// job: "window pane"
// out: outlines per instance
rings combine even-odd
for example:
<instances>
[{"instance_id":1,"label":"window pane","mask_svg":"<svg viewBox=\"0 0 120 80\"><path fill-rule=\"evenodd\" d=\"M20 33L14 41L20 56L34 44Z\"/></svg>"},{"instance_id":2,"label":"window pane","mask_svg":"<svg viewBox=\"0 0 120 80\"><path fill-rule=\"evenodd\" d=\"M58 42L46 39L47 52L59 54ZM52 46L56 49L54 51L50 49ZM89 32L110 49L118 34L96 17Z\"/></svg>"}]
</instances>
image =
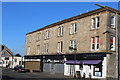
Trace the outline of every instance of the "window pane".
<instances>
[{"instance_id":1,"label":"window pane","mask_svg":"<svg viewBox=\"0 0 120 80\"><path fill-rule=\"evenodd\" d=\"M95 18L93 18L92 21L92 29L94 29L96 24L95 25L96 21L95 23Z\"/></svg>"},{"instance_id":2,"label":"window pane","mask_svg":"<svg viewBox=\"0 0 120 80\"><path fill-rule=\"evenodd\" d=\"M77 24L74 24L74 31L76 34L77 30Z\"/></svg>"},{"instance_id":3,"label":"window pane","mask_svg":"<svg viewBox=\"0 0 120 80\"><path fill-rule=\"evenodd\" d=\"M91 50L94 50L95 48L95 38L93 36L91 39Z\"/></svg>"},{"instance_id":4,"label":"window pane","mask_svg":"<svg viewBox=\"0 0 120 80\"><path fill-rule=\"evenodd\" d=\"M96 37L97 44L96 45L96 49L99 49L99 45L100 41L99 36Z\"/></svg>"},{"instance_id":5,"label":"window pane","mask_svg":"<svg viewBox=\"0 0 120 80\"><path fill-rule=\"evenodd\" d=\"M97 28L100 27L100 17L97 17Z\"/></svg>"},{"instance_id":6,"label":"window pane","mask_svg":"<svg viewBox=\"0 0 120 80\"><path fill-rule=\"evenodd\" d=\"M111 21L110 26L113 28L115 28L115 16L111 16Z\"/></svg>"},{"instance_id":7,"label":"window pane","mask_svg":"<svg viewBox=\"0 0 120 80\"><path fill-rule=\"evenodd\" d=\"M115 50L115 37L114 36L110 36L110 50Z\"/></svg>"}]
</instances>

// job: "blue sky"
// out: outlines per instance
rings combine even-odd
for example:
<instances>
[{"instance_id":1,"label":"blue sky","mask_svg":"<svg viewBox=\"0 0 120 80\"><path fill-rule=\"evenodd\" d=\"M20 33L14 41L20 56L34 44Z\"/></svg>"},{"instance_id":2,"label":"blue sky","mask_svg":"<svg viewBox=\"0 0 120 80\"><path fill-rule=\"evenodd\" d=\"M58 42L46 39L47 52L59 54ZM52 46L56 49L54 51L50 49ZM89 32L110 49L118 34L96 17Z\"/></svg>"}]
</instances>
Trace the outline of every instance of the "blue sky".
<instances>
[{"instance_id":1,"label":"blue sky","mask_svg":"<svg viewBox=\"0 0 120 80\"><path fill-rule=\"evenodd\" d=\"M100 8L94 5L94 4L98 2L3 2L2 5L2 43L5 45L15 53L13 54L20 53L22 55L24 55L25 43L25 34L29 32L33 31L50 24L67 18L78 15L81 13L84 13L88 11L86 10L90 11L98 8ZM104 6L108 6L117 9L118 7L118 3L112 2L101 2L97 3L100 4Z\"/></svg>"}]
</instances>

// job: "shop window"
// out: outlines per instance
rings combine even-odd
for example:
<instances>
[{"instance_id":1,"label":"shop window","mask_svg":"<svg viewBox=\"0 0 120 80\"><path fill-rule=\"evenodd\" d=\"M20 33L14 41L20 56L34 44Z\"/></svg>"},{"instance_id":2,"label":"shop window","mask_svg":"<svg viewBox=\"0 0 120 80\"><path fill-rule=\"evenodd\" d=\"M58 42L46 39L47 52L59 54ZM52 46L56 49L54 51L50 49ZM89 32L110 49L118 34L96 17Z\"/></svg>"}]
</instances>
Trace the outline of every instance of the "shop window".
<instances>
[{"instance_id":1,"label":"shop window","mask_svg":"<svg viewBox=\"0 0 120 80\"><path fill-rule=\"evenodd\" d=\"M94 66L93 76L102 77L102 65L96 65L98 66Z\"/></svg>"},{"instance_id":2,"label":"shop window","mask_svg":"<svg viewBox=\"0 0 120 80\"><path fill-rule=\"evenodd\" d=\"M75 69L74 65L70 65L70 75L73 75L75 71Z\"/></svg>"},{"instance_id":3,"label":"shop window","mask_svg":"<svg viewBox=\"0 0 120 80\"><path fill-rule=\"evenodd\" d=\"M80 71L81 70L83 70L83 65L81 63L79 66Z\"/></svg>"}]
</instances>

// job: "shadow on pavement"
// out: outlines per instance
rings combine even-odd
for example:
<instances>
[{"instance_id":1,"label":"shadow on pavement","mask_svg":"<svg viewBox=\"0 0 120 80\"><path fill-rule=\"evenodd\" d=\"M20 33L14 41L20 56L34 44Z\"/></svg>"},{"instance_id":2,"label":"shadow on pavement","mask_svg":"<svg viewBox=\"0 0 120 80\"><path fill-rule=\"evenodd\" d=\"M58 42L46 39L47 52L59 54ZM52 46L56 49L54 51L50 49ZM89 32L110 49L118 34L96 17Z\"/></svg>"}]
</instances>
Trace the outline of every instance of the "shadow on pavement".
<instances>
[{"instance_id":1,"label":"shadow on pavement","mask_svg":"<svg viewBox=\"0 0 120 80\"><path fill-rule=\"evenodd\" d=\"M5 76L7 75L2 75L2 80L11 79L15 79L13 77Z\"/></svg>"}]
</instances>

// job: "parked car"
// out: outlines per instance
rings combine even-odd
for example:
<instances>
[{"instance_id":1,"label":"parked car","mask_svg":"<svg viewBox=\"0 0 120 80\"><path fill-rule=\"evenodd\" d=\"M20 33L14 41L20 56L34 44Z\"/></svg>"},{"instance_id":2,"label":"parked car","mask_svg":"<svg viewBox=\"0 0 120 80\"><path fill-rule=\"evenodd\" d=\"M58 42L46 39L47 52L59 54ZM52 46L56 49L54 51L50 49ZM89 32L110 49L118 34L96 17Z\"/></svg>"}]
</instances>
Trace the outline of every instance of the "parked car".
<instances>
[{"instance_id":1,"label":"parked car","mask_svg":"<svg viewBox=\"0 0 120 80\"><path fill-rule=\"evenodd\" d=\"M29 72L29 70L25 69L20 65L16 65L13 69L13 71L22 72Z\"/></svg>"}]
</instances>

